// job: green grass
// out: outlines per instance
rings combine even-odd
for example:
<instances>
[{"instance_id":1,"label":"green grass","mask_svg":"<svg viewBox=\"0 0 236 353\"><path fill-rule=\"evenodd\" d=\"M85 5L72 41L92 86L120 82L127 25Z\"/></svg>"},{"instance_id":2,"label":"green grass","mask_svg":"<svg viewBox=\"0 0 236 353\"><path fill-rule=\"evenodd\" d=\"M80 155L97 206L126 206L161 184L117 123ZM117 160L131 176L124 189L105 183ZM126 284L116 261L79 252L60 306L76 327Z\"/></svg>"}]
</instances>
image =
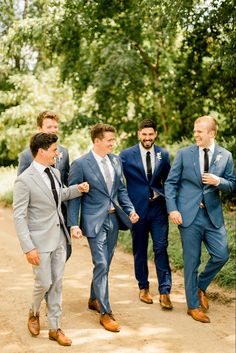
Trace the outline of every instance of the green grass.
<instances>
[{"instance_id":1,"label":"green grass","mask_svg":"<svg viewBox=\"0 0 236 353\"><path fill-rule=\"evenodd\" d=\"M235 230L235 220L236 212L230 212L224 209L224 214L226 227L227 231L229 248L230 252L230 256L229 260L217 276L214 281L220 286L224 288L230 289L235 288L235 275L236 253ZM180 237L179 232L177 227L170 223L169 236L169 241L168 252L172 270L183 269L182 250ZM119 235L119 244L123 250L128 252L132 252L132 247L131 236L128 231L123 232L121 231ZM199 272L203 269L209 257L209 256L203 244L202 249L201 264L199 268ZM150 236L148 251L149 259L153 260L152 240Z\"/></svg>"}]
</instances>

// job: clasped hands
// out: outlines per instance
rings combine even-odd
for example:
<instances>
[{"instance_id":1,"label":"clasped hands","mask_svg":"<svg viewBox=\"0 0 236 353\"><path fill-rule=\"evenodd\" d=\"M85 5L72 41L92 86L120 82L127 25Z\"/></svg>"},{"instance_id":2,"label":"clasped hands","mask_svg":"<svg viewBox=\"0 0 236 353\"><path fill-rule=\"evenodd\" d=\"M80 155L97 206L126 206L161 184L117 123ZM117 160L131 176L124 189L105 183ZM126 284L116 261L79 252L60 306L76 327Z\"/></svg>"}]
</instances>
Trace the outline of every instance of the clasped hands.
<instances>
[{"instance_id":1,"label":"clasped hands","mask_svg":"<svg viewBox=\"0 0 236 353\"><path fill-rule=\"evenodd\" d=\"M205 184L216 186L218 186L220 183L220 178L217 176L213 174L209 173L203 173L202 176L202 183Z\"/></svg>"},{"instance_id":2,"label":"clasped hands","mask_svg":"<svg viewBox=\"0 0 236 353\"><path fill-rule=\"evenodd\" d=\"M81 193L85 192L85 193L89 192L89 184L87 182L83 182L83 183L77 185L79 190Z\"/></svg>"}]
</instances>

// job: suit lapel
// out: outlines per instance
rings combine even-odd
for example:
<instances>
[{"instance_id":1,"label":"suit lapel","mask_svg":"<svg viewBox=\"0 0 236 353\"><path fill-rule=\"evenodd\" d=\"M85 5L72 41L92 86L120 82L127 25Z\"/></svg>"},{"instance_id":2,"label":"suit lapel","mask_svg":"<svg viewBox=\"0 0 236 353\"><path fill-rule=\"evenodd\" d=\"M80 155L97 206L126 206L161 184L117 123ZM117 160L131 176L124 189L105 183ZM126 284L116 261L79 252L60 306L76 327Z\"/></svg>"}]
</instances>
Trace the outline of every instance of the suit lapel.
<instances>
[{"instance_id":1,"label":"suit lapel","mask_svg":"<svg viewBox=\"0 0 236 353\"><path fill-rule=\"evenodd\" d=\"M217 161L217 158L219 158L219 161L222 157L222 152L220 146L216 144L215 147L213 155L211 161L209 169L210 174L214 169Z\"/></svg>"},{"instance_id":2,"label":"suit lapel","mask_svg":"<svg viewBox=\"0 0 236 353\"><path fill-rule=\"evenodd\" d=\"M162 162L161 151L157 145L154 145L155 162L155 166L152 177L151 182L152 180L155 176L155 174L156 174L158 170L161 165Z\"/></svg>"},{"instance_id":3,"label":"suit lapel","mask_svg":"<svg viewBox=\"0 0 236 353\"><path fill-rule=\"evenodd\" d=\"M55 201L52 193L47 186L43 180L42 176L40 174L32 164L31 164L29 173L31 176L33 181L39 186L41 191L51 200L54 205L55 203Z\"/></svg>"},{"instance_id":4,"label":"suit lapel","mask_svg":"<svg viewBox=\"0 0 236 353\"><path fill-rule=\"evenodd\" d=\"M196 174L196 176L201 186L202 186L202 180L200 168L199 159L199 148L195 145L194 144L191 148L192 158L193 162L194 170Z\"/></svg>"},{"instance_id":5,"label":"suit lapel","mask_svg":"<svg viewBox=\"0 0 236 353\"><path fill-rule=\"evenodd\" d=\"M107 194L108 192L108 191L106 183L99 167L98 164L91 151L90 151L87 156L88 165L89 165L93 173L93 174L99 182L103 187L105 190Z\"/></svg>"},{"instance_id":6,"label":"suit lapel","mask_svg":"<svg viewBox=\"0 0 236 353\"><path fill-rule=\"evenodd\" d=\"M147 181L147 178L143 164L143 163L140 150L139 145L138 143L135 147L134 145L133 156L133 157L136 163L135 163L137 166L138 171L140 171L144 179Z\"/></svg>"}]
</instances>

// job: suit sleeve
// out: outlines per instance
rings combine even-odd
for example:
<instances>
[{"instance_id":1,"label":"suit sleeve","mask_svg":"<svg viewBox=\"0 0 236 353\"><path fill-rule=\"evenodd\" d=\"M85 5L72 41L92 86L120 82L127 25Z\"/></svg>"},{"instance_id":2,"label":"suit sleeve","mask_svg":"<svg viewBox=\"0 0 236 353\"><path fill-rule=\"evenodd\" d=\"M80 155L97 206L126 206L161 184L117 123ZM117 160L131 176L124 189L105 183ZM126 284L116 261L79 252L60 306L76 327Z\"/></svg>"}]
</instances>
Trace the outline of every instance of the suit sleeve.
<instances>
[{"instance_id":1,"label":"suit sleeve","mask_svg":"<svg viewBox=\"0 0 236 353\"><path fill-rule=\"evenodd\" d=\"M126 214L129 215L130 213L131 212L135 210L133 204L132 204L128 195L128 193L124 183L124 179L122 165L122 164L119 158L119 160L121 172L119 183L118 194L118 199L119 203Z\"/></svg>"},{"instance_id":2,"label":"suit sleeve","mask_svg":"<svg viewBox=\"0 0 236 353\"><path fill-rule=\"evenodd\" d=\"M180 151L178 151L174 161L164 185L165 194L165 198L167 207L167 211L169 212L177 210L177 204L176 199L177 201L177 194L182 174L182 155Z\"/></svg>"},{"instance_id":3,"label":"suit sleeve","mask_svg":"<svg viewBox=\"0 0 236 353\"><path fill-rule=\"evenodd\" d=\"M81 202L81 198L79 197L68 201L67 213L68 225L69 226L77 226L78 224L78 219L80 208ZM76 159L71 165L69 174L68 181L69 186L82 183L84 181L83 178L83 172L82 165L81 167Z\"/></svg>"},{"instance_id":4,"label":"suit sleeve","mask_svg":"<svg viewBox=\"0 0 236 353\"><path fill-rule=\"evenodd\" d=\"M26 183L21 179L17 178L15 182L13 193L13 214L16 231L20 242L21 247L24 253L28 252L35 248L35 247L31 239L27 221L27 212L28 206L30 199L30 192L28 187Z\"/></svg>"},{"instance_id":5,"label":"suit sleeve","mask_svg":"<svg viewBox=\"0 0 236 353\"><path fill-rule=\"evenodd\" d=\"M234 171L234 165L232 155L229 151L229 155L225 169L223 177L220 177L220 183L217 187L219 190L227 192L231 192L235 191L236 187L236 179Z\"/></svg>"},{"instance_id":6,"label":"suit sleeve","mask_svg":"<svg viewBox=\"0 0 236 353\"><path fill-rule=\"evenodd\" d=\"M68 185L68 180L70 167L69 160L69 156L68 151L69 150L65 149L65 156L66 154L65 163L65 168L64 183L67 187Z\"/></svg>"},{"instance_id":7,"label":"suit sleeve","mask_svg":"<svg viewBox=\"0 0 236 353\"><path fill-rule=\"evenodd\" d=\"M19 160L17 172L17 176L18 176L22 173L30 166L31 162L29 159L28 157L27 159L27 154L23 152L21 152L19 156Z\"/></svg>"}]
</instances>

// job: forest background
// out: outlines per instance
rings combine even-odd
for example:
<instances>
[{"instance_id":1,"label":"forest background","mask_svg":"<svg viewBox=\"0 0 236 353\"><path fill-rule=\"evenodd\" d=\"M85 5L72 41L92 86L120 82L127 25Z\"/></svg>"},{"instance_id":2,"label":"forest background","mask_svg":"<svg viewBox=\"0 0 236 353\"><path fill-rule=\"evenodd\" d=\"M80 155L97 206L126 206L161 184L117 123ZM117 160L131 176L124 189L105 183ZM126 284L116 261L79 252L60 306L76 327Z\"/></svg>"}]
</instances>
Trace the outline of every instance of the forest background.
<instances>
[{"instance_id":1,"label":"forest background","mask_svg":"<svg viewBox=\"0 0 236 353\"><path fill-rule=\"evenodd\" d=\"M193 122L198 116L210 114L218 120L219 126L217 141L232 152L235 161L236 151L235 123L236 111L236 57L235 2L230 0L207 0L203 1L187 0L13 0L0 0L0 167L0 198L10 205L12 198L12 182L15 177L19 154L28 144L30 136L36 131L36 117L42 110L52 110L59 114L60 120L60 142L69 148L71 160L87 151L90 144L89 127L99 121L109 123L116 127L118 134L116 152L136 142L137 123L141 120L149 117L157 122L158 130L158 138L157 143L169 150L172 160L179 148L193 142L192 138ZM231 259L218 278L219 283L232 287L235 283L235 195L223 195L231 253ZM180 242L176 242L177 228L171 228L169 249L172 263L178 268L182 266ZM130 243L125 235L120 235L125 247L130 247Z\"/></svg>"}]
</instances>

